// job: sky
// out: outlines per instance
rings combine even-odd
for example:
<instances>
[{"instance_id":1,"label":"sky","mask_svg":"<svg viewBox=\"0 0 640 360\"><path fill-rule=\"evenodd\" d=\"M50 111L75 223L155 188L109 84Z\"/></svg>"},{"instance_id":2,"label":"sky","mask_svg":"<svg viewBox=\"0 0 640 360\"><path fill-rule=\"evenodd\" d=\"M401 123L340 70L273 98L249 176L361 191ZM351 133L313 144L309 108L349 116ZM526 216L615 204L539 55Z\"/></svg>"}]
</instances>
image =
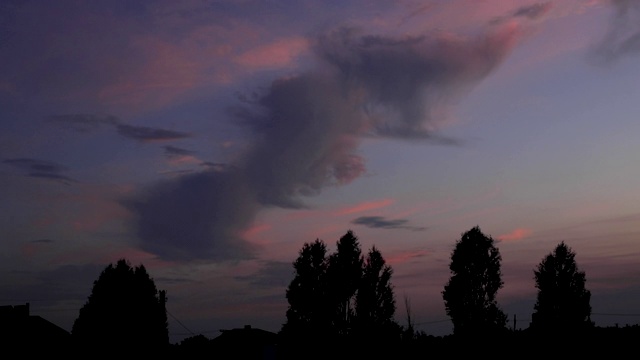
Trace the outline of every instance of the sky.
<instances>
[{"instance_id":1,"label":"sky","mask_svg":"<svg viewBox=\"0 0 640 360\"><path fill-rule=\"evenodd\" d=\"M503 288L498 292L498 304L517 328L528 328L537 292L532 270L562 241L571 248L591 290L592 319L599 327L640 323L640 125L640 0L561 0L544 2L495 0L301 1L255 0L117 1L3 1L0 11L0 305L30 304L30 311L70 331L100 272L123 257L133 266L144 265L159 290L166 290L170 342L201 334L214 339L222 330L250 325L277 333L286 319L286 288L294 276L292 264L304 244L321 238L332 253L339 238L352 229L365 253L375 245L392 268L398 323L406 325L407 307L418 330L440 337L453 331L440 294L449 278L450 255L461 234L476 226L493 239L501 255Z\"/></svg>"}]
</instances>

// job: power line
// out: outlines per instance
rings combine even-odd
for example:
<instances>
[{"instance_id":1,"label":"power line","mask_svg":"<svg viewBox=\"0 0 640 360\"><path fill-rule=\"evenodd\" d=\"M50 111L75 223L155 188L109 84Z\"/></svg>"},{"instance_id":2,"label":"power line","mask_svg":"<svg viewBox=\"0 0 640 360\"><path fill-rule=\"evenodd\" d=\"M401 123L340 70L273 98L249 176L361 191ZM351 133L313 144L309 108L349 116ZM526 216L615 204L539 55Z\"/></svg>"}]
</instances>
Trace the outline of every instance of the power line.
<instances>
[{"instance_id":1,"label":"power line","mask_svg":"<svg viewBox=\"0 0 640 360\"><path fill-rule=\"evenodd\" d=\"M165 309L168 314L180 325L187 331L190 333L188 334L195 336L195 333L194 333L188 328L172 314L172 313ZM181 335L183 335L182 333Z\"/></svg>"},{"instance_id":2,"label":"power line","mask_svg":"<svg viewBox=\"0 0 640 360\"><path fill-rule=\"evenodd\" d=\"M636 314L632 313L628 314L616 313L591 313L591 315L611 316L640 316L640 314Z\"/></svg>"},{"instance_id":3,"label":"power line","mask_svg":"<svg viewBox=\"0 0 640 360\"><path fill-rule=\"evenodd\" d=\"M452 320L448 319L441 319L443 320L438 320L428 321L413 323L413 325L421 325L430 324L446 322L450 322Z\"/></svg>"}]
</instances>

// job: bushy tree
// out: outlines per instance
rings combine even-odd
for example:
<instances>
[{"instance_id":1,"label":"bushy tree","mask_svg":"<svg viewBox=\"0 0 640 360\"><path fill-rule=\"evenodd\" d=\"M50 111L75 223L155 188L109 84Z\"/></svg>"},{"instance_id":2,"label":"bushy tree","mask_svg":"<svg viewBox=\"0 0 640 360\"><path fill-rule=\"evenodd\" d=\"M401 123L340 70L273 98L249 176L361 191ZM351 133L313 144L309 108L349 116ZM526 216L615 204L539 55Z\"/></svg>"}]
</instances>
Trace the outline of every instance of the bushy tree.
<instances>
[{"instance_id":1,"label":"bushy tree","mask_svg":"<svg viewBox=\"0 0 640 360\"><path fill-rule=\"evenodd\" d=\"M491 333L505 329L507 316L498 306L496 298L498 290L504 285L501 276L501 256L498 249L494 245L494 241L491 237L484 235L478 226L477 226L462 234L451 255L450 270L452 274L442 293L445 304L446 313L452 319L455 335L477 335Z\"/></svg>"},{"instance_id":2,"label":"bushy tree","mask_svg":"<svg viewBox=\"0 0 640 360\"><path fill-rule=\"evenodd\" d=\"M535 280L538 291L537 300L534 306L534 313L532 319L532 328L548 331L563 331L576 329L591 325L590 317L591 311L590 301L591 293L585 288L586 278L585 272L579 270L575 258L575 253L562 241L556 248L543 259L534 271Z\"/></svg>"},{"instance_id":3,"label":"bushy tree","mask_svg":"<svg viewBox=\"0 0 640 360\"><path fill-rule=\"evenodd\" d=\"M328 260L326 256L326 246L323 241L318 239L312 243L305 243L293 265L295 271L295 275L286 292L289 307L286 313L287 322L283 327L283 332L292 334L297 333L315 333L328 331L332 313L328 304L327 293L326 273L328 264Z\"/></svg>"},{"instance_id":4,"label":"bushy tree","mask_svg":"<svg viewBox=\"0 0 640 360\"><path fill-rule=\"evenodd\" d=\"M165 305L167 300L165 291L158 291L153 280L149 275L143 265L133 267L124 259L120 259L115 266L110 263L94 282L92 291L85 305L80 309L79 314L72 327L72 335L79 345L85 345L95 350L109 352L137 349L154 349L159 350L169 345L168 334L168 325Z\"/></svg>"}]
</instances>

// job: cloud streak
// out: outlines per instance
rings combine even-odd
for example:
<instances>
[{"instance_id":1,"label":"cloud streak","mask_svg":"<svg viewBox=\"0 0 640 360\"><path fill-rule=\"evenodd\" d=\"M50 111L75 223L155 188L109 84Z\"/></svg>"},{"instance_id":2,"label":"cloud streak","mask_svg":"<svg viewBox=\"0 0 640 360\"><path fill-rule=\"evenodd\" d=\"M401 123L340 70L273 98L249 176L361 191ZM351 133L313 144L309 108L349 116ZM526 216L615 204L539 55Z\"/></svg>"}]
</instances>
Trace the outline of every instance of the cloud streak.
<instances>
[{"instance_id":1,"label":"cloud streak","mask_svg":"<svg viewBox=\"0 0 640 360\"><path fill-rule=\"evenodd\" d=\"M142 142L163 141L177 140L190 137L190 134L182 132L157 128L139 126L135 126L123 124L118 124L116 127L118 134L128 138Z\"/></svg>"},{"instance_id":2,"label":"cloud streak","mask_svg":"<svg viewBox=\"0 0 640 360\"><path fill-rule=\"evenodd\" d=\"M392 204L396 201L392 199L383 199L383 200L367 202L361 203L354 206L347 207L336 211L335 215L345 215L362 212L383 208Z\"/></svg>"},{"instance_id":3,"label":"cloud streak","mask_svg":"<svg viewBox=\"0 0 640 360\"><path fill-rule=\"evenodd\" d=\"M614 8L614 14L610 21L608 30L601 41L592 49L591 56L594 61L599 64L611 64L626 56L630 56L640 53L640 2L633 0L609 0L608 2Z\"/></svg>"},{"instance_id":4,"label":"cloud streak","mask_svg":"<svg viewBox=\"0 0 640 360\"><path fill-rule=\"evenodd\" d=\"M415 231L421 231L427 229L424 227L418 227L407 225L408 220L404 219L387 219L381 216L364 216L356 218L352 222L353 224L362 225L372 228L391 229L405 229Z\"/></svg>"},{"instance_id":5,"label":"cloud streak","mask_svg":"<svg viewBox=\"0 0 640 360\"><path fill-rule=\"evenodd\" d=\"M94 131L104 125L113 126L118 134L124 137L141 142L153 142L177 140L191 137L191 134L184 132L153 127L137 126L122 123L119 119L111 115L77 114L62 114L50 116L48 119L59 124L64 128L83 133Z\"/></svg>"},{"instance_id":6,"label":"cloud streak","mask_svg":"<svg viewBox=\"0 0 640 360\"><path fill-rule=\"evenodd\" d=\"M278 79L253 96L246 98L229 112L249 133L248 149L229 167L216 167L150 186L144 192L122 202L136 215L134 225L142 248L163 258L177 260L205 259L216 260L230 260L252 257L257 249L242 237L243 231L249 227L259 211L272 207L296 209L309 207L306 200L328 187L348 184L366 173L365 160L358 153L358 145L363 138L371 136L425 141L438 140L437 129L446 118L446 107L488 75L497 67L519 40L518 28L503 27L476 38L467 39L449 36L429 37L425 35L395 38L366 34L352 28L341 28L320 35L310 41L318 66L310 71ZM404 224L379 218L360 219L367 225L419 229Z\"/></svg>"},{"instance_id":7,"label":"cloud streak","mask_svg":"<svg viewBox=\"0 0 640 360\"><path fill-rule=\"evenodd\" d=\"M26 174L26 176L45 179L48 180L59 181L66 184L75 182L77 181L61 173L68 171L66 167L51 161L29 158L13 158L3 160L4 163L18 169L23 170Z\"/></svg>"},{"instance_id":8,"label":"cloud streak","mask_svg":"<svg viewBox=\"0 0 640 360\"><path fill-rule=\"evenodd\" d=\"M537 19L543 16L548 13L552 6L551 2L547 2L543 3L539 3L527 6L522 7L516 10L513 15L515 17L524 17L533 20Z\"/></svg>"}]
</instances>

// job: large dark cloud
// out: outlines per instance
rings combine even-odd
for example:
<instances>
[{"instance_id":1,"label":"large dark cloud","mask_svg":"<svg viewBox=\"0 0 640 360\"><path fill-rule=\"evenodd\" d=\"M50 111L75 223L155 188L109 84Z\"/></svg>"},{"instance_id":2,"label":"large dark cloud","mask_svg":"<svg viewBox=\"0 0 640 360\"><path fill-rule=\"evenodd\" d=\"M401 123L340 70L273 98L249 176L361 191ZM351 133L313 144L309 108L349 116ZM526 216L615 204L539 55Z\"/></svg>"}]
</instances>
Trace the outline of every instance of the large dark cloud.
<instances>
[{"instance_id":1,"label":"large dark cloud","mask_svg":"<svg viewBox=\"0 0 640 360\"><path fill-rule=\"evenodd\" d=\"M257 213L267 207L299 208L307 206L305 199L319 193L325 188L349 183L366 172L365 161L358 153L358 144L363 137L370 136L442 142L442 137L437 136L438 125L445 119L444 109L490 73L507 55L517 40L517 32L504 28L473 39L464 39L447 36L432 38L425 36L394 38L363 34L354 29L343 28L317 37L313 49L319 64L317 68L302 74L281 78L232 109L230 114L248 130L250 145L234 164L221 167L208 167L206 171L189 175L151 186L142 194L124 202L136 215L135 227L143 248L167 259L234 259L251 257L255 249L242 239L242 234L251 224Z\"/></svg>"},{"instance_id":2,"label":"large dark cloud","mask_svg":"<svg viewBox=\"0 0 640 360\"><path fill-rule=\"evenodd\" d=\"M156 184L134 198L122 202L137 215L135 226L143 249L156 254L165 259L176 260L203 259L217 260L250 258L256 250L242 239L242 231L250 226L258 209L254 193L242 175L235 171L221 172L209 171L182 176L177 180L170 180Z\"/></svg>"},{"instance_id":3,"label":"large dark cloud","mask_svg":"<svg viewBox=\"0 0 640 360\"><path fill-rule=\"evenodd\" d=\"M368 133L375 135L408 139L433 137L439 123L446 119L446 107L492 71L511 49L517 34L507 28L473 39L462 39L451 36L432 37L422 36L393 39L380 36L359 34L358 29L344 28L320 37L317 43L317 54L335 69L340 88L341 95L348 94L357 98L357 105L364 109L367 116Z\"/></svg>"},{"instance_id":4,"label":"large dark cloud","mask_svg":"<svg viewBox=\"0 0 640 360\"><path fill-rule=\"evenodd\" d=\"M591 53L591 59L598 64L609 64L618 60L623 57L640 53L640 2L636 0L611 0L607 1L613 6L614 13L610 21L608 30L600 42L593 49Z\"/></svg>"}]
</instances>

